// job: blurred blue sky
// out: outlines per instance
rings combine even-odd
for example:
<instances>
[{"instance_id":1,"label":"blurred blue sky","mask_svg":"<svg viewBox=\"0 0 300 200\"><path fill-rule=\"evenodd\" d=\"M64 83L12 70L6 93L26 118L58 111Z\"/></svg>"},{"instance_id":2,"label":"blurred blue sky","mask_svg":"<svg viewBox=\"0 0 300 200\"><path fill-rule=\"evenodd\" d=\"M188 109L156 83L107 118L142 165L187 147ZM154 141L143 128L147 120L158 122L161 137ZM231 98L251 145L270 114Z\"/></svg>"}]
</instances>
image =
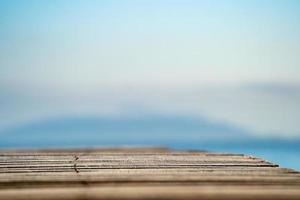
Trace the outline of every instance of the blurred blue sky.
<instances>
[{"instance_id":1,"label":"blurred blue sky","mask_svg":"<svg viewBox=\"0 0 300 200\"><path fill-rule=\"evenodd\" d=\"M20 1L0 1L0 134L5 135L12 129L45 120L74 117L137 118L149 115L191 117L195 119L205 119L211 122L225 124L245 130L251 135L263 138L277 138L300 139L300 1L293 0L197 1L160 1L156 0L134 1L76 1L34 0Z\"/></svg>"}]
</instances>

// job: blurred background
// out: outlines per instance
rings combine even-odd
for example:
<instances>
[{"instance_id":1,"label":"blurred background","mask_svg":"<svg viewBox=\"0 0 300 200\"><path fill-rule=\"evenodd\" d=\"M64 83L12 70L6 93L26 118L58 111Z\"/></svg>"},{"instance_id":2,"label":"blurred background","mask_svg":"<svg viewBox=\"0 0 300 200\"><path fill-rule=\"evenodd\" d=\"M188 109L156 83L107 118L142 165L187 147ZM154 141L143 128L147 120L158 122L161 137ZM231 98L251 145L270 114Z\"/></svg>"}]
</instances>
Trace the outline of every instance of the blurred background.
<instances>
[{"instance_id":1,"label":"blurred background","mask_svg":"<svg viewBox=\"0 0 300 200\"><path fill-rule=\"evenodd\" d=\"M286 167L300 170L300 0L222 0L193 1L187 0L147 0L139 1L130 0L68 1L44 0L10 1L0 0L0 148L54 148L87 147L162 146L177 149L190 149L248 154L264 158Z\"/></svg>"}]
</instances>

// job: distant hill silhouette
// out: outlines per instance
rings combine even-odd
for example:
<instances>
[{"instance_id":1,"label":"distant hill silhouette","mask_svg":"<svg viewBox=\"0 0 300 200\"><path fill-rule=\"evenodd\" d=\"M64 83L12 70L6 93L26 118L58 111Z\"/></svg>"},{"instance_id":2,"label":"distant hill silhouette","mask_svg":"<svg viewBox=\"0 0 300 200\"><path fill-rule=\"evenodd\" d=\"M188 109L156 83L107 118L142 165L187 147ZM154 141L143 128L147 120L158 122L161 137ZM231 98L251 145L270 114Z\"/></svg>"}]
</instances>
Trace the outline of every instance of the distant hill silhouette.
<instances>
[{"instance_id":1,"label":"distant hill silhouette","mask_svg":"<svg viewBox=\"0 0 300 200\"><path fill-rule=\"evenodd\" d=\"M154 115L148 115L150 116L118 118L97 118L93 117L79 118L65 118L46 120L25 125L7 130L1 133L0 147L11 146L37 147L50 146L79 146L102 145L163 145L175 143L180 143L197 142L201 143L209 141L214 142L220 141L224 142L226 141L237 140L250 137L248 133L244 130L229 126L229 125L210 122L207 120L198 118L178 117Z\"/></svg>"},{"instance_id":2,"label":"distant hill silhouette","mask_svg":"<svg viewBox=\"0 0 300 200\"><path fill-rule=\"evenodd\" d=\"M299 140L288 141L280 139L272 138L263 139L254 137L248 131L225 124L208 121L202 118L180 117L157 115L147 115L138 117L122 117L116 118L94 117L75 118L71 117L52 119L36 122L13 128L0 132L1 139L0 142L0 148L16 147L21 148L73 147L122 146L163 146L184 148L207 149L213 149L223 147L227 148L232 147L237 148L241 147L258 148L263 148L276 145L299 148Z\"/></svg>"}]
</instances>

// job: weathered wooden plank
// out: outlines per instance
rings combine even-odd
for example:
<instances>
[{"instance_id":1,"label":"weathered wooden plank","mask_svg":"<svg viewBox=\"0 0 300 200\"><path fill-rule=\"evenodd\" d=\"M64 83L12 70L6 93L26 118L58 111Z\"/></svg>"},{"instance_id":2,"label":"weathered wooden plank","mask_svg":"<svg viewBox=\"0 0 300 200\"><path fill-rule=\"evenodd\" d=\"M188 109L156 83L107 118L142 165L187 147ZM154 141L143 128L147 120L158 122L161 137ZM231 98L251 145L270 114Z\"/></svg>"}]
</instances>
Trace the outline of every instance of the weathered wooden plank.
<instances>
[{"instance_id":1,"label":"weathered wooden plank","mask_svg":"<svg viewBox=\"0 0 300 200\"><path fill-rule=\"evenodd\" d=\"M167 149L161 148L159 149L112 149L72 150L7 151L0 151L0 199L200 199L300 199L300 174L293 170L280 168L275 164L254 157L237 154L224 154L204 152L195 152L171 151Z\"/></svg>"},{"instance_id":2,"label":"weathered wooden plank","mask_svg":"<svg viewBox=\"0 0 300 200\"><path fill-rule=\"evenodd\" d=\"M236 200L240 199L251 200L271 200L275 199L286 200L298 200L300 196L300 192L299 187L271 186L223 186L219 185L191 186L180 185L170 186L169 185L153 186L133 185L129 186L109 186L101 187L97 186L91 187L78 187L55 188L23 189L13 190L15 189L0 190L0 195L1 199L6 199L23 200L28 199L35 200L39 199L48 200L54 200L58 199L63 200L78 200L87 199L92 200L96 199L115 200L119 199L128 200L146 199L150 200L157 199L183 200L190 199L215 200L219 199L226 200Z\"/></svg>"}]
</instances>

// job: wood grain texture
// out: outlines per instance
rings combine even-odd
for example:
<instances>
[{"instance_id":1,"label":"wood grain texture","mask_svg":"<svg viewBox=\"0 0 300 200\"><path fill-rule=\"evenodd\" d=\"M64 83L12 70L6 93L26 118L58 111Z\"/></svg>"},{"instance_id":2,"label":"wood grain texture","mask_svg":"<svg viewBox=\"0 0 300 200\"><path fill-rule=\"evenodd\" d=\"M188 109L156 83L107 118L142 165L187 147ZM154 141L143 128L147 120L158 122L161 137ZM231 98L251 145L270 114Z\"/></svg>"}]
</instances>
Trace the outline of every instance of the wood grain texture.
<instances>
[{"instance_id":1,"label":"wood grain texture","mask_svg":"<svg viewBox=\"0 0 300 200\"><path fill-rule=\"evenodd\" d=\"M101 199L300 199L300 173L293 170L280 168L275 164L255 157L236 154L224 154L204 152L195 152L172 151L162 148L157 149L84 149L9 151L0 151L0 199Z\"/></svg>"}]
</instances>

